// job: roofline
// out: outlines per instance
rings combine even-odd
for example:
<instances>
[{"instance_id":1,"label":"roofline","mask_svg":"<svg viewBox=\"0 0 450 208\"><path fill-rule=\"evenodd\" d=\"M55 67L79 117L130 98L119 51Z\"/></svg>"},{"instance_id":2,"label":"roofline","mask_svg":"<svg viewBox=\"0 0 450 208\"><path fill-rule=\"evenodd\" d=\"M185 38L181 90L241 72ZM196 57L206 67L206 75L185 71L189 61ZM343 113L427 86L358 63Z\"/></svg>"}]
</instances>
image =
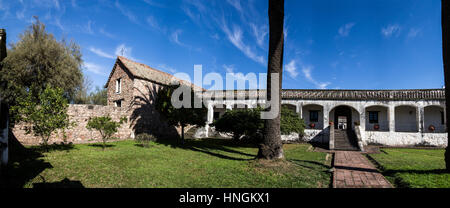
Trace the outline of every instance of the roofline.
<instances>
[{"instance_id":1,"label":"roofline","mask_svg":"<svg viewBox=\"0 0 450 208\"><path fill-rule=\"evenodd\" d=\"M123 63L121 59L124 59L128 61L145 67L146 68L162 73L174 79L175 79L181 83L183 82L195 87L202 89L202 91L206 91L207 90L202 87L200 87L190 82L180 79L169 73L153 68L145 64L140 63L122 56L117 56L117 58L112 70L106 83L104 87L105 88L107 88L113 73L119 61L121 62L124 67L128 67ZM144 80L151 81L159 83L157 80L150 80L146 78L138 76L136 76L133 72L128 69L135 79L136 78Z\"/></svg>"},{"instance_id":2,"label":"roofline","mask_svg":"<svg viewBox=\"0 0 450 208\"><path fill-rule=\"evenodd\" d=\"M432 88L428 89L280 89L283 91L427 91L440 90L445 91L445 89L437 88ZM261 91L265 91L267 89L243 89L239 90L206 90L209 91L216 92L221 91L225 92L238 91L257 91L257 90Z\"/></svg>"}]
</instances>

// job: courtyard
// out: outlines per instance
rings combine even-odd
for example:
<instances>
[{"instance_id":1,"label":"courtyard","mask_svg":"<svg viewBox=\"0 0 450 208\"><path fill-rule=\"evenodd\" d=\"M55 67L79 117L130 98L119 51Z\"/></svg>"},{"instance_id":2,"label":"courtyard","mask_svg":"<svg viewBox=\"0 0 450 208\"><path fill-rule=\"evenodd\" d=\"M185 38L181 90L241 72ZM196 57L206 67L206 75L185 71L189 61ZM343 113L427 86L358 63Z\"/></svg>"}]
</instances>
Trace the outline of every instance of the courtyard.
<instances>
[{"instance_id":1,"label":"courtyard","mask_svg":"<svg viewBox=\"0 0 450 208\"><path fill-rule=\"evenodd\" d=\"M270 163L254 160L258 150L257 147L245 145L236 145L229 140L219 139L203 139L201 140L188 140L183 146L169 142L152 142L149 148L145 148L131 140L110 142L104 152L99 144L85 144L69 146L55 146L48 152L41 151L39 147L26 147L26 153L12 156L8 172L9 178L6 185L12 187L58 187L91 188L116 187L127 188L131 187L162 188L225 188L230 187L253 188L274 187L287 188L329 188L331 176L331 155L323 152L315 152L310 144L284 144L286 160Z\"/></svg>"},{"instance_id":2,"label":"courtyard","mask_svg":"<svg viewBox=\"0 0 450 208\"><path fill-rule=\"evenodd\" d=\"M48 153L37 146L29 146L25 147L12 156L6 177L0 186L34 188L44 187L89 188L127 188L131 187L150 188L250 188L331 188L333 183L333 174L330 170L333 164L333 153L321 152L308 143L284 144L286 159L271 163L255 159L258 149L254 145L237 144L227 139L190 139L183 145L173 142L151 142L149 148L145 148L140 144L132 140L109 142L104 152L100 144L52 145ZM379 153L365 154L368 159L386 178L396 188L450 188L450 173L445 173L444 149L381 148Z\"/></svg>"}]
</instances>

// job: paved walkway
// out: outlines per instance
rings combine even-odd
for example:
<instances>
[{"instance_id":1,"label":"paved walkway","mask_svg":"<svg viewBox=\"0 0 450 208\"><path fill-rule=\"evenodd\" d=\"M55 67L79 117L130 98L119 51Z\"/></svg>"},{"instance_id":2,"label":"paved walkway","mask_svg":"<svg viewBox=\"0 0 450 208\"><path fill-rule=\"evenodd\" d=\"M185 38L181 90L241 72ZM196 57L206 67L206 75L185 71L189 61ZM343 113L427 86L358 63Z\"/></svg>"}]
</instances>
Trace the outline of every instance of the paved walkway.
<instances>
[{"instance_id":1,"label":"paved walkway","mask_svg":"<svg viewBox=\"0 0 450 208\"><path fill-rule=\"evenodd\" d=\"M392 186L384 177L360 152L352 151L336 151L335 154L334 163L333 184L333 188L392 188Z\"/></svg>"}]
</instances>

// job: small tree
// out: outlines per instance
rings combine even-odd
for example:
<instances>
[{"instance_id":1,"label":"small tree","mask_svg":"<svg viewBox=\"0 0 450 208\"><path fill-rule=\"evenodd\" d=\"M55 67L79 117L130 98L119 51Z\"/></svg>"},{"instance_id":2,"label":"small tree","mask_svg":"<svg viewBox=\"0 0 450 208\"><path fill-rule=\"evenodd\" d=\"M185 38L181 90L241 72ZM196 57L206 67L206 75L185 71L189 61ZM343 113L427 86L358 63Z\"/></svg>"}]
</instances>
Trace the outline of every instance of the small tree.
<instances>
[{"instance_id":1,"label":"small tree","mask_svg":"<svg viewBox=\"0 0 450 208\"><path fill-rule=\"evenodd\" d=\"M261 108L256 108L252 109L248 109L228 110L221 118L217 120L212 124L215 128L216 131L224 133L233 133L233 140L238 141L244 135L251 137L256 137L259 135L256 133L262 133L264 126L264 121L260 117ZM299 115L288 108L289 107L284 106L281 109L281 122L280 126L282 134L298 133L303 136L305 127L304 121L300 119Z\"/></svg>"},{"instance_id":2,"label":"small tree","mask_svg":"<svg viewBox=\"0 0 450 208\"><path fill-rule=\"evenodd\" d=\"M39 96L37 100L35 98L30 92L25 98L21 97L17 98L19 103L10 110L18 113L15 114L16 121L21 121L29 124L32 126L26 128L26 134L34 133L35 136L41 137L42 143L47 151L48 141L53 132L59 129L63 130L67 128L71 125L69 121L69 116L67 115L68 103L67 99L63 97L64 91L60 88L53 88L48 85L45 89Z\"/></svg>"},{"instance_id":3,"label":"small tree","mask_svg":"<svg viewBox=\"0 0 450 208\"><path fill-rule=\"evenodd\" d=\"M297 113L285 106L282 106L281 111L281 123L280 127L281 133L285 135L287 134L294 133L294 132L299 134L302 135L304 134L304 130L306 126L303 119L301 119Z\"/></svg>"},{"instance_id":4,"label":"small tree","mask_svg":"<svg viewBox=\"0 0 450 208\"><path fill-rule=\"evenodd\" d=\"M101 135L103 143L102 149L104 150L106 146L106 141L110 139L111 139L112 135L118 131L118 129L122 123L126 121L127 119L126 117L122 117L119 122L112 121L112 118L109 116L104 116L100 117L96 117L90 118L87 124L86 128L90 130L94 129L98 131Z\"/></svg>"},{"instance_id":5,"label":"small tree","mask_svg":"<svg viewBox=\"0 0 450 208\"><path fill-rule=\"evenodd\" d=\"M264 125L264 121L260 119L260 114L261 108L257 108L255 109L248 109L228 110L221 118L217 120L211 125L215 127L216 131L224 133L232 133L234 141L238 141L244 135L251 136L255 136L255 134L263 129Z\"/></svg>"},{"instance_id":6,"label":"small tree","mask_svg":"<svg viewBox=\"0 0 450 208\"><path fill-rule=\"evenodd\" d=\"M161 114L166 118L169 125L181 126L181 140L184 144L184 129L187 125L204 126L206 122L207 110L202 103L201 108L194 108L195 99L199 99L191 88L191 108L187 108L183 107L177 109L172 105L171 101L172 95L179 85L170 85L172 86L167 86L159 90L157 97L156 106L157 111Z\"/></svg>"}]
</instances>

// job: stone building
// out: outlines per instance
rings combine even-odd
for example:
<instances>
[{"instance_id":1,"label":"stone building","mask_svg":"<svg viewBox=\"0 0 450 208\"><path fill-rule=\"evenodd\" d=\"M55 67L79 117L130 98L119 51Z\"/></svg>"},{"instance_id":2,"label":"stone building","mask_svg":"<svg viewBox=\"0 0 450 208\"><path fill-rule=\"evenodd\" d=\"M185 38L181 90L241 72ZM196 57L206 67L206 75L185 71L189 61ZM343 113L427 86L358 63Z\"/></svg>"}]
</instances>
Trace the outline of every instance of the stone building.
<instances>
[{"instance_id":1,"label":"stone building","mask_svg":"<svg viewBox=\"0 0 450 208\"><path fill-rule=\"evenodd\" d=\"M293 134L281 136L284 141L302 140L329 144L331 149L358 149L363 150L365 145L372 144L391 146L438 146L442 147L447 145L447 133L445 116L445 94L443 89L395 90L294 90L282 90L282 104L297 112L307 125L304 135ZM108 92L108 106L70 105L69 114L72 120L81 124L69 131L67 140L78 143L97 140L98 135L85 129L85 123L89 117L108 114L117 119L124 115L129 118L127 123L121 127L116 137L123 139L132 138L137 134L145 132L161 136L174 137L180 134L180 128L167 125L163 118L159 115L154 106L157 93L160 88L171 84L175 81L188 86L202 92L204 97L211 97L220 93L213 99L206 102L208 110L207 122L204 127L197 129L196 137L204 138L213 135L214 129L208 126L228 109L243 108L253 108L264 103L265 90L207 91L190 83L180 80L169 74L136 62L123 57L118 57L116 61L105 86ZM28 136L24 136L21 127L15 127L16 138L29 144L36 142ZM235 95L233 100L228 100L223 96L231 93ZM54 141L59 141L60 137L55 134Z\"/></svg>"},{"instance_id":2,"label":"stone building","mask_svg":"<svg viewBox=\"0 0 450 208\"><path fill-rule=\"evenodd\" d=\"M298 90L290 89L282 91L282 105L286 106L298 113L300 117L304 119L306 126L305 135L301 136L295 134L282 136L282 140L302 140L329 144L330 148L343 149L364 149L365 145L372 144L391 146L439 146L443 147L447 145L447 134L445 112L445 89L394 90ZM235 94L241 94L247 99L235 100L219 100L211 101L208 106L208 124L225 113L225 109L231 109L238 105L252 108L264 103L264 91L234 91ZM206 93L217 93L210 91ZM230 92L221 92L225 94Z\"/></svg>"}]
</instances>

